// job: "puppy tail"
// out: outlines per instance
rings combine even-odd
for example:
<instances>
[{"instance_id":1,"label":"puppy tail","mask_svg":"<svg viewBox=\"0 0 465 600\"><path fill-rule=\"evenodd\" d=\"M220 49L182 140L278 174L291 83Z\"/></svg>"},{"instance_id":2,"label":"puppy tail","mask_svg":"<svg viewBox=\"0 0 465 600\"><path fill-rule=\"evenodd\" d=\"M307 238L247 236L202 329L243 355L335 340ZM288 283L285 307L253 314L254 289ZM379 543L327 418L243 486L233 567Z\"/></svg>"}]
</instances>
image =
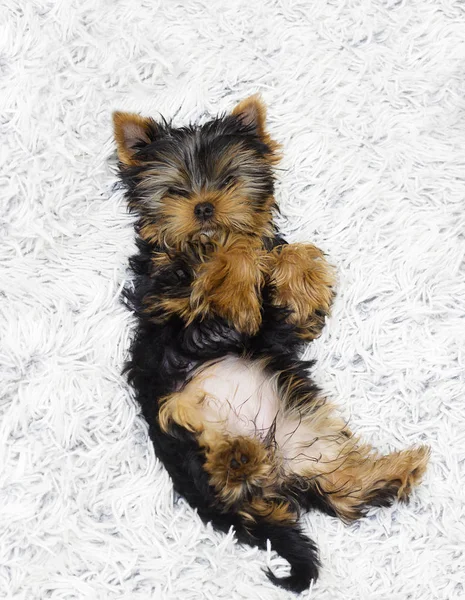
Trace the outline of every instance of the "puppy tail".
<instances>
[{"instance_id":1,"label":"puppy tail","mask_svg":"<svg viewBox=\"0 0 465 600\"><path fill-rule=\"evenodd\" d=\"M298 526L281 525L266 523L257 523L254 535L261 538L265 546L267 538L271 541L271 548L290 563L290 575L283 577L277 577L270 569L266 571L268 578L275 584L285 589L298 593L308 589L312 581L316 581L318 577L318 570L320 565L316 546L309 538L305 536Z\"/></svg>"}]
</instances>

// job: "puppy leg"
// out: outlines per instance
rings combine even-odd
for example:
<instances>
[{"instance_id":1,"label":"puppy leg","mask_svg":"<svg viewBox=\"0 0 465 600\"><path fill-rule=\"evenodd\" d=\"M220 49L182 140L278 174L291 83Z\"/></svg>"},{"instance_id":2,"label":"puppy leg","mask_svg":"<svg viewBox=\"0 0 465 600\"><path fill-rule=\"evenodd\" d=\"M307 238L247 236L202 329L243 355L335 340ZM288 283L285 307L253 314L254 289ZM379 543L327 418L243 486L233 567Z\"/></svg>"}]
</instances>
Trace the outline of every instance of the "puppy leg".
<instances>
[{"instance_id":1,"label":"puppy leg","mask_svg":"<svg viewBox=\"0 0 465 600\"><path fill-rule=\"evenodd\" d=\"M419 483L427 465L430 450L424 446L392 453L385 456L380 456L367 446L355 446L347 456L345 461L332 472L324 473L317 478L317 485L326 496L340 518L348 522L359 518L364 515L370 506L389 506L397 499L404 501L408 498L413 486Z\"/></svg>"},{"instance_id":2,"label":"puppy leg","mask_svg":"<svg viewBox=\"0 0 465 600\"><path fill-rule=\"evenodd\" d=\"M289 511L289 504L284 497L276 502L277 477L278 471L272 452L258 438L239 435L233 435L225 431L227 425L218 414L218 418L208 411L205 395L194 380L181 391L164 398L160 407L159 420L162 431L169 431L171 423L175 423L195 434L199 445L205 454L205 462L204 467L209 476L210 485L215 489L215 493L219 501L226 509L240 512L243 518L251 520L251 514L261 518L269 518L275 521L286 521Z\"/></svg>"},{"instance_id":3,"label":"puppy leg","mask_svg":"<svg viewBox=\"0 0 465 600\"><path fill-rule=\"evenodd\" d=\"M144 313L156 322L163 321L175 314L186 320L190 313L190 304L189 299L194 272L192 267L183 255L179 254L170 255L166 252L153 252L150 259L150 276L151 286L147 291L142 301Z\"/></svg>"},{"instance_id":4,"label":"puppy leg","mask_svg":"<svg viewBox=\"0 0 465 600\"><path fill-rule=\"evenodd\" d=\"M343 420L334 415L331 405L324 405L306 414L291 411L280 425L279 437L278 441L287 470L295 476L301 493L320 496L327 507L326 513L333 511L343 520L348 522L362 517L370 506L389 506L395 499L406 500L412 489L420 480L426 468L430 450L424 446L409 449L382 456L369 445L363 443L349 431ZM312 505L310 497L307 505ZM318 506L318 500L314 504Z\"/></svg>"},{"instance_id":5,"label":"puppy leg","mask_svg":"<svg viewBox=\"0 0 465 600\"><path fill-rule=\"evenodd\" d=\"M275 248L271 253L271 282L273 289L273 302L276 306L289 308L291 312L288 318L289 322L296 325L302 338L310 340L318 337L324 324L325 315L329 313L330 307L333 297L334 271L324 258L323 252L314 246L307 244L290 244Z\"/></svg>"},{"instance_id":6,"label":"puppy leg","mask_svg":"<svg viewBox=\"0 0 465 600\"><path fill-rule=\"evenodd\" d=\"M198 269L197 276L193 282L190 300L191 306L191 320L199 316L204 317L211 314L217 315L224 318L242 333L253 335L259 329L261 322L261 289L264 284L264 276L266 269L266 253L249 238L240 237L219 246L216 250Z\"/></svg>"}]
</instances>

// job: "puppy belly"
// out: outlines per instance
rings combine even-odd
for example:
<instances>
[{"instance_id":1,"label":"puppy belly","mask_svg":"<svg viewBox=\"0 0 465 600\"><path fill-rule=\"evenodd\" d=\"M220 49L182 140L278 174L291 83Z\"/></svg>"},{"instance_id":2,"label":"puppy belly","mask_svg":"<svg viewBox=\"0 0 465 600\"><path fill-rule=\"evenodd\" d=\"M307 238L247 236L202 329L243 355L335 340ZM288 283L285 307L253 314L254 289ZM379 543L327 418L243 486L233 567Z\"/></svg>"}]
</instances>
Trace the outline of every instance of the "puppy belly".
<instances>
[{"instance_id":1,"label":"puppy belly","mask_svg":"<svg viewBox=\"0 0 465 600\"><path fill-rule=\"evenodd\" d=\"M313 410L285 410L285 399L280 397L277 385L277 376L270 375L266 370L264 363L231 356L202 368L194 378L197 394L203 398L200 404L201 417L205 429L233 437L244 436L261 440L273 450L274 455L284 472L315 475L329 472L337 468L344 459L347 438L343 433L345 425L343 420L333 415L333 406L325 404Z\"/></svg>"},{"instance_id":2,"label":"puppy belly","mask_svg":"<svg viewBox=\"0 0 465 600\"><path fill-rule=\"evenodd\" d=\"M275 376L271 376L266 372L262 362L249 360L231 356L220 361L203 368L195 378L197 385L205 396L202 405L203 420L208 426L233 436L243 436L265 438L280 412L280 403Z\"/></svg>"}]
</instances>

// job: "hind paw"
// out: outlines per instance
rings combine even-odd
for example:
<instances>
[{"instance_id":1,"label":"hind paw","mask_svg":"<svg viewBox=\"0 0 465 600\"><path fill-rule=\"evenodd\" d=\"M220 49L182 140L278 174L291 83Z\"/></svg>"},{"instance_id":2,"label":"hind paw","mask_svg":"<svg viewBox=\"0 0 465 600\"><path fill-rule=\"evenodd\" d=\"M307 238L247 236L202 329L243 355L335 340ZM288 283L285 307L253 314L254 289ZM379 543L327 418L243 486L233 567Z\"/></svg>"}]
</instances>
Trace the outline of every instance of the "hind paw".
<instances>
[{"instance_id":1,"label":"hind paw","mask_svg":"<svg viewBox=\"0 0 465 600\"><path fill-rule=\"evenodd\" d=\"M210 474L210 481L225 502L231 504L239 502L244 496L246 492L251 490L254 486L262 487L269 484L272 467L269 455L266 449L260 441L254 438L241 437L233 438L224 435L210 443L206 453L205 469Z\"/></svg>"},{"instance_id":2,"label":"hind paw","mask_svg":"<svg viewBox=\"0 0 465 600\"><path fill-rule=\"evenodd\" d=\"M405 451L406 456L408 456L408 467L402 479L402 484L398 491L398 498L403 501L407 500L414 486L419 484L426 470L430 455L431 452L429 446L422 446Z\"/></svg>"}]
</instances>

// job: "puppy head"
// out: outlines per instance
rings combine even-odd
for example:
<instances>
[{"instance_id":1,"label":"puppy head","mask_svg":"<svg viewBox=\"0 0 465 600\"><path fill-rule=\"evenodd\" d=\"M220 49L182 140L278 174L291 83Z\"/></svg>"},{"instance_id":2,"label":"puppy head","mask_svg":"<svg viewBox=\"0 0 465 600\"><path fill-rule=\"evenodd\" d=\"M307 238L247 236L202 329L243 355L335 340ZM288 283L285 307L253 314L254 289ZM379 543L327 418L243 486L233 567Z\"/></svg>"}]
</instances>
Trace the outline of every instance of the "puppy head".
<instances>
[{"instance_id":1,"label":"puppy head","mask_svg":"<svg viewBox=\"0 0 465 600\"><path fill-rule=\"evenodd\" d=\"M160 122L133 114L117 112L113 115L115 135L122 179L127 184L130 206L141 215L141 236L150 241L178 249L187 243L206 238L214 239L228 233L269 236L273 233L271 221L274 208L273 190L274 186L272 166L278 160L277 147L265 130L265 107L258 97L253 96L240 103L230 114L212 120L202 125L176 128L164 121Z\"/></svg>"}]
</instances>

